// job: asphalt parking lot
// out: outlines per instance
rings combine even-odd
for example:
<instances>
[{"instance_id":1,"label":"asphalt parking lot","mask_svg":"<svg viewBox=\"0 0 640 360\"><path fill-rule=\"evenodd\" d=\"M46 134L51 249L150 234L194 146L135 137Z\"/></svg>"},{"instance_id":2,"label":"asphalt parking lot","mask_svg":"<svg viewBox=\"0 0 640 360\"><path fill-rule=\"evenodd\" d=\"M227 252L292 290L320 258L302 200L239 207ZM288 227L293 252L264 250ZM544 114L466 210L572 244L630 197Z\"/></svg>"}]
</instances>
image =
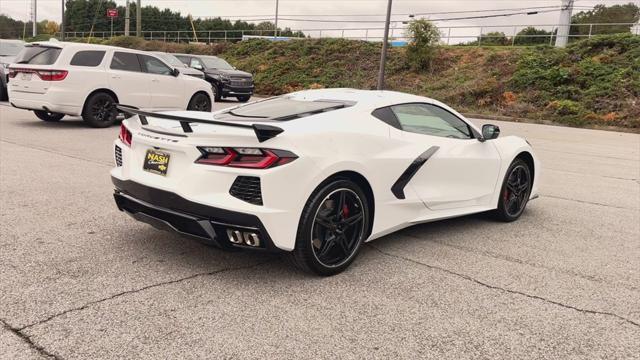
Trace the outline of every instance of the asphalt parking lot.
<instances>
[{"instance_id":1,"label":"asphalt parking lot","mask_svg":"<svg viewBox=\"0 0 640 360\"><path fill-rule=\"evenodd\" d=\"M78 118L45 124L29 112L0 106L0 190L1 194L0 289L0 357L8 359L167 358L510 358L638 358L640 351L640 135L539 125L498 122L504 135L515 134L528 138L542 161L541 197L530 203L524 217L512 224L497 223L483 214L412 227L370 243L346 272L327 279L298 273L277 257L251 253L226 253L134 221L114 207L109 171L112 165L112 142L119 128L89 129ZM236 105L233 101L215 106Z\"/></svg>"}]
</instances>

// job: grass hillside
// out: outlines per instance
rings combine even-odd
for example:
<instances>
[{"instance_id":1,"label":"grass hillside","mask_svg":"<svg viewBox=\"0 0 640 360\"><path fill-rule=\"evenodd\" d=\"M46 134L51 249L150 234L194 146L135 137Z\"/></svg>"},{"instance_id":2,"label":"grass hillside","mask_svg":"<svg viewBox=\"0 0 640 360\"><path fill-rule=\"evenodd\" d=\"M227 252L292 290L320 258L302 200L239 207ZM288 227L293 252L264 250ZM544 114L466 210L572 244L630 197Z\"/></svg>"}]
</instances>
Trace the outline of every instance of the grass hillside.
<instances>
[{"instance_id":1,"label":"grass hillside","mask_svg":"<svg viewBox=\"0 0 640 360\"><path fill-rule=\"evenodd\" d=\"M640 36L624 34L600 36L570 44L566 49L547 47L441 47L429 71L413 72L406 58L405 48L390 48L387 72L387 88L431 97L442 101L464 112L491 115L500 115L537 120L549 120L566 125L595 127L612 126L640 129ZM209 46L166 43L129 38L115 38L106 42L113 45L145 49L220 55L240 69L254 73L258 94L273 95L307 88L342 87L373 89L376 83L380 44L340 39L310 39L286 42L255 40L236 43L222 43Z\"/></svg>"}]
</instances>

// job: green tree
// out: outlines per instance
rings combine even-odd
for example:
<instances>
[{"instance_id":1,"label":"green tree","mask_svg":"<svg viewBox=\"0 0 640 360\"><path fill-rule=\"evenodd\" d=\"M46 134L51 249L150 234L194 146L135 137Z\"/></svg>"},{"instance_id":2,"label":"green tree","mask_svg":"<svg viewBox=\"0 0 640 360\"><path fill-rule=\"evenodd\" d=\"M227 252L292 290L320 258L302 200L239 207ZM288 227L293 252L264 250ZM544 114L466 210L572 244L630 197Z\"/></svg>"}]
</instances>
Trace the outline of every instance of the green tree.
<instances>
[{"instance_id":1,"label":"green tree","mask_svg":"<svg viewBox=\"0 0 640 360\"><path fill-rule=\"evenodd\" d=\"M500 46L509 45L512 41L502 32L490 32L482 35L478 39L480 45L490 45Z\"/></svg>"},{"instance_id":2,"label":"green tree","mask_svg":"<svg viewBox=\"0 0 640 360\"><path fill-rule=\"evenodd\" d=\"M530 26L522 30L517 33L514 41L515 45L529 45L546 44L550 44L553 33L542 29L538 29L534 27Z\"/></svg>"},{"instance_id":3,"label":"green tree","mask_svg":"<svg viewBox=\"0 0 640 360\"><path fill-rule=\"evenodd\" d=\"M640 8L635 4L630 2L629 4L607 6L602 4L594 6L594 9L587 11L582 11L572 16L571 24L575 26L571 26L570 31L570 35L587 35L591 32L592 35L599 34L604 34L623 33L630 32L630 26L624 25L599 26L595 25L592 27L588 25L578 26L574 25L579 24L612 23L636 23L640 18Z\"/></svg>"},{"instance_id":4,"label":"green tree","mask_svg":"<svg viewBox=\"0 0 640 360\"><path fill-rule=\"evenodd\" d=\"M407 60L414 70L422 70L430 68L431 64L437 53L437 46L440 41L441 34L438 28L431 22L425 19L418 19L410 21L406 31L406 35L410 40L407 49Z\"/></svg>"}]
</instances>

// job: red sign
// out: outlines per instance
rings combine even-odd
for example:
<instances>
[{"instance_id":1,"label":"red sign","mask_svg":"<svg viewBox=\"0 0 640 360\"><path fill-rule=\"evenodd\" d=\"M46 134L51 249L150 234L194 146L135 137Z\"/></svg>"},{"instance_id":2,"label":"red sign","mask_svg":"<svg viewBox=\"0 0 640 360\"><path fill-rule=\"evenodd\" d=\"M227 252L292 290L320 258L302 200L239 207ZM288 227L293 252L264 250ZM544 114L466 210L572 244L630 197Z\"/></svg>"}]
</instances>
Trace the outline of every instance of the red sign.
<instances>
[{"instance_id":1,"label":"red sign","mask_svg":"<svg viewBox=\"0 0 640 360\"><path fill-rule=\"evenodd\" d=\"M114 18L114 17L118 17L118 10L116 9L107 9L107 17Z\"/></svg>"}]
</instances>

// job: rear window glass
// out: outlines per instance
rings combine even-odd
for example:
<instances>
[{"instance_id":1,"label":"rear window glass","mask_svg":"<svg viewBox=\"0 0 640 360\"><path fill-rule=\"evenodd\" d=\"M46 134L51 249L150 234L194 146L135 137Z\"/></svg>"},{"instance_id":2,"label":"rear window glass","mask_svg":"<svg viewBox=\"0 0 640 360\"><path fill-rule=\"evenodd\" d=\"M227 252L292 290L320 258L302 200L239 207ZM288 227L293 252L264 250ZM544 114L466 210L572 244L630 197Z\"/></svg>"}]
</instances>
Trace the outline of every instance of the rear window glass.
<instances>
[{"instance_id":1,"label":"rear window glass","mask_svg":"<svg viewBox=\"0 0 640 360\"><path fill-rule=\"evenodd\" d=\"M70 65L79 66L84 66L93 67L97 66L101 63L106 51L80 51L75 54L71 60Z\"/></svg>"},{"instance_id":2,"label":"rear window glass","mask_svg":"<svg viewBox=\"0 0 640 360\"><path fill-rule=\"evenodd\" d=\"M140 63L137 55L133 53L121 52L115 52L110 66L111 69L121 70L128 71L140 72L142 71Z\"/></svg>"},{"instance_id":3,"label":"rear window glass","mask_svg":"<svg viewBox=\"0 0 640 360\"><path fill-rule=\"evenodd\" d=\"M18 55L16 59L16 63L21 64L44 65L51 65L55 63L57 59L60 54L61 50L60 48L47 47L41 46L35 45L37 46L28 46L23 49Z\"/></svg>"},{"instance_id":4,"label":"rear window glass","mask_svg":"<svg viewBox=\"0 0 640 360\"><path fill-rule=\"evenodd\" d=\"M337 109L353 105L353 103L329 100L320 100L312 101L298 100L288 97L277 97L271 99L260 101L235 108L224 113L235 117L244 118L261 119L259 118L284 121L307 116L314 114Z\"/></svg>"}]
</instances>

